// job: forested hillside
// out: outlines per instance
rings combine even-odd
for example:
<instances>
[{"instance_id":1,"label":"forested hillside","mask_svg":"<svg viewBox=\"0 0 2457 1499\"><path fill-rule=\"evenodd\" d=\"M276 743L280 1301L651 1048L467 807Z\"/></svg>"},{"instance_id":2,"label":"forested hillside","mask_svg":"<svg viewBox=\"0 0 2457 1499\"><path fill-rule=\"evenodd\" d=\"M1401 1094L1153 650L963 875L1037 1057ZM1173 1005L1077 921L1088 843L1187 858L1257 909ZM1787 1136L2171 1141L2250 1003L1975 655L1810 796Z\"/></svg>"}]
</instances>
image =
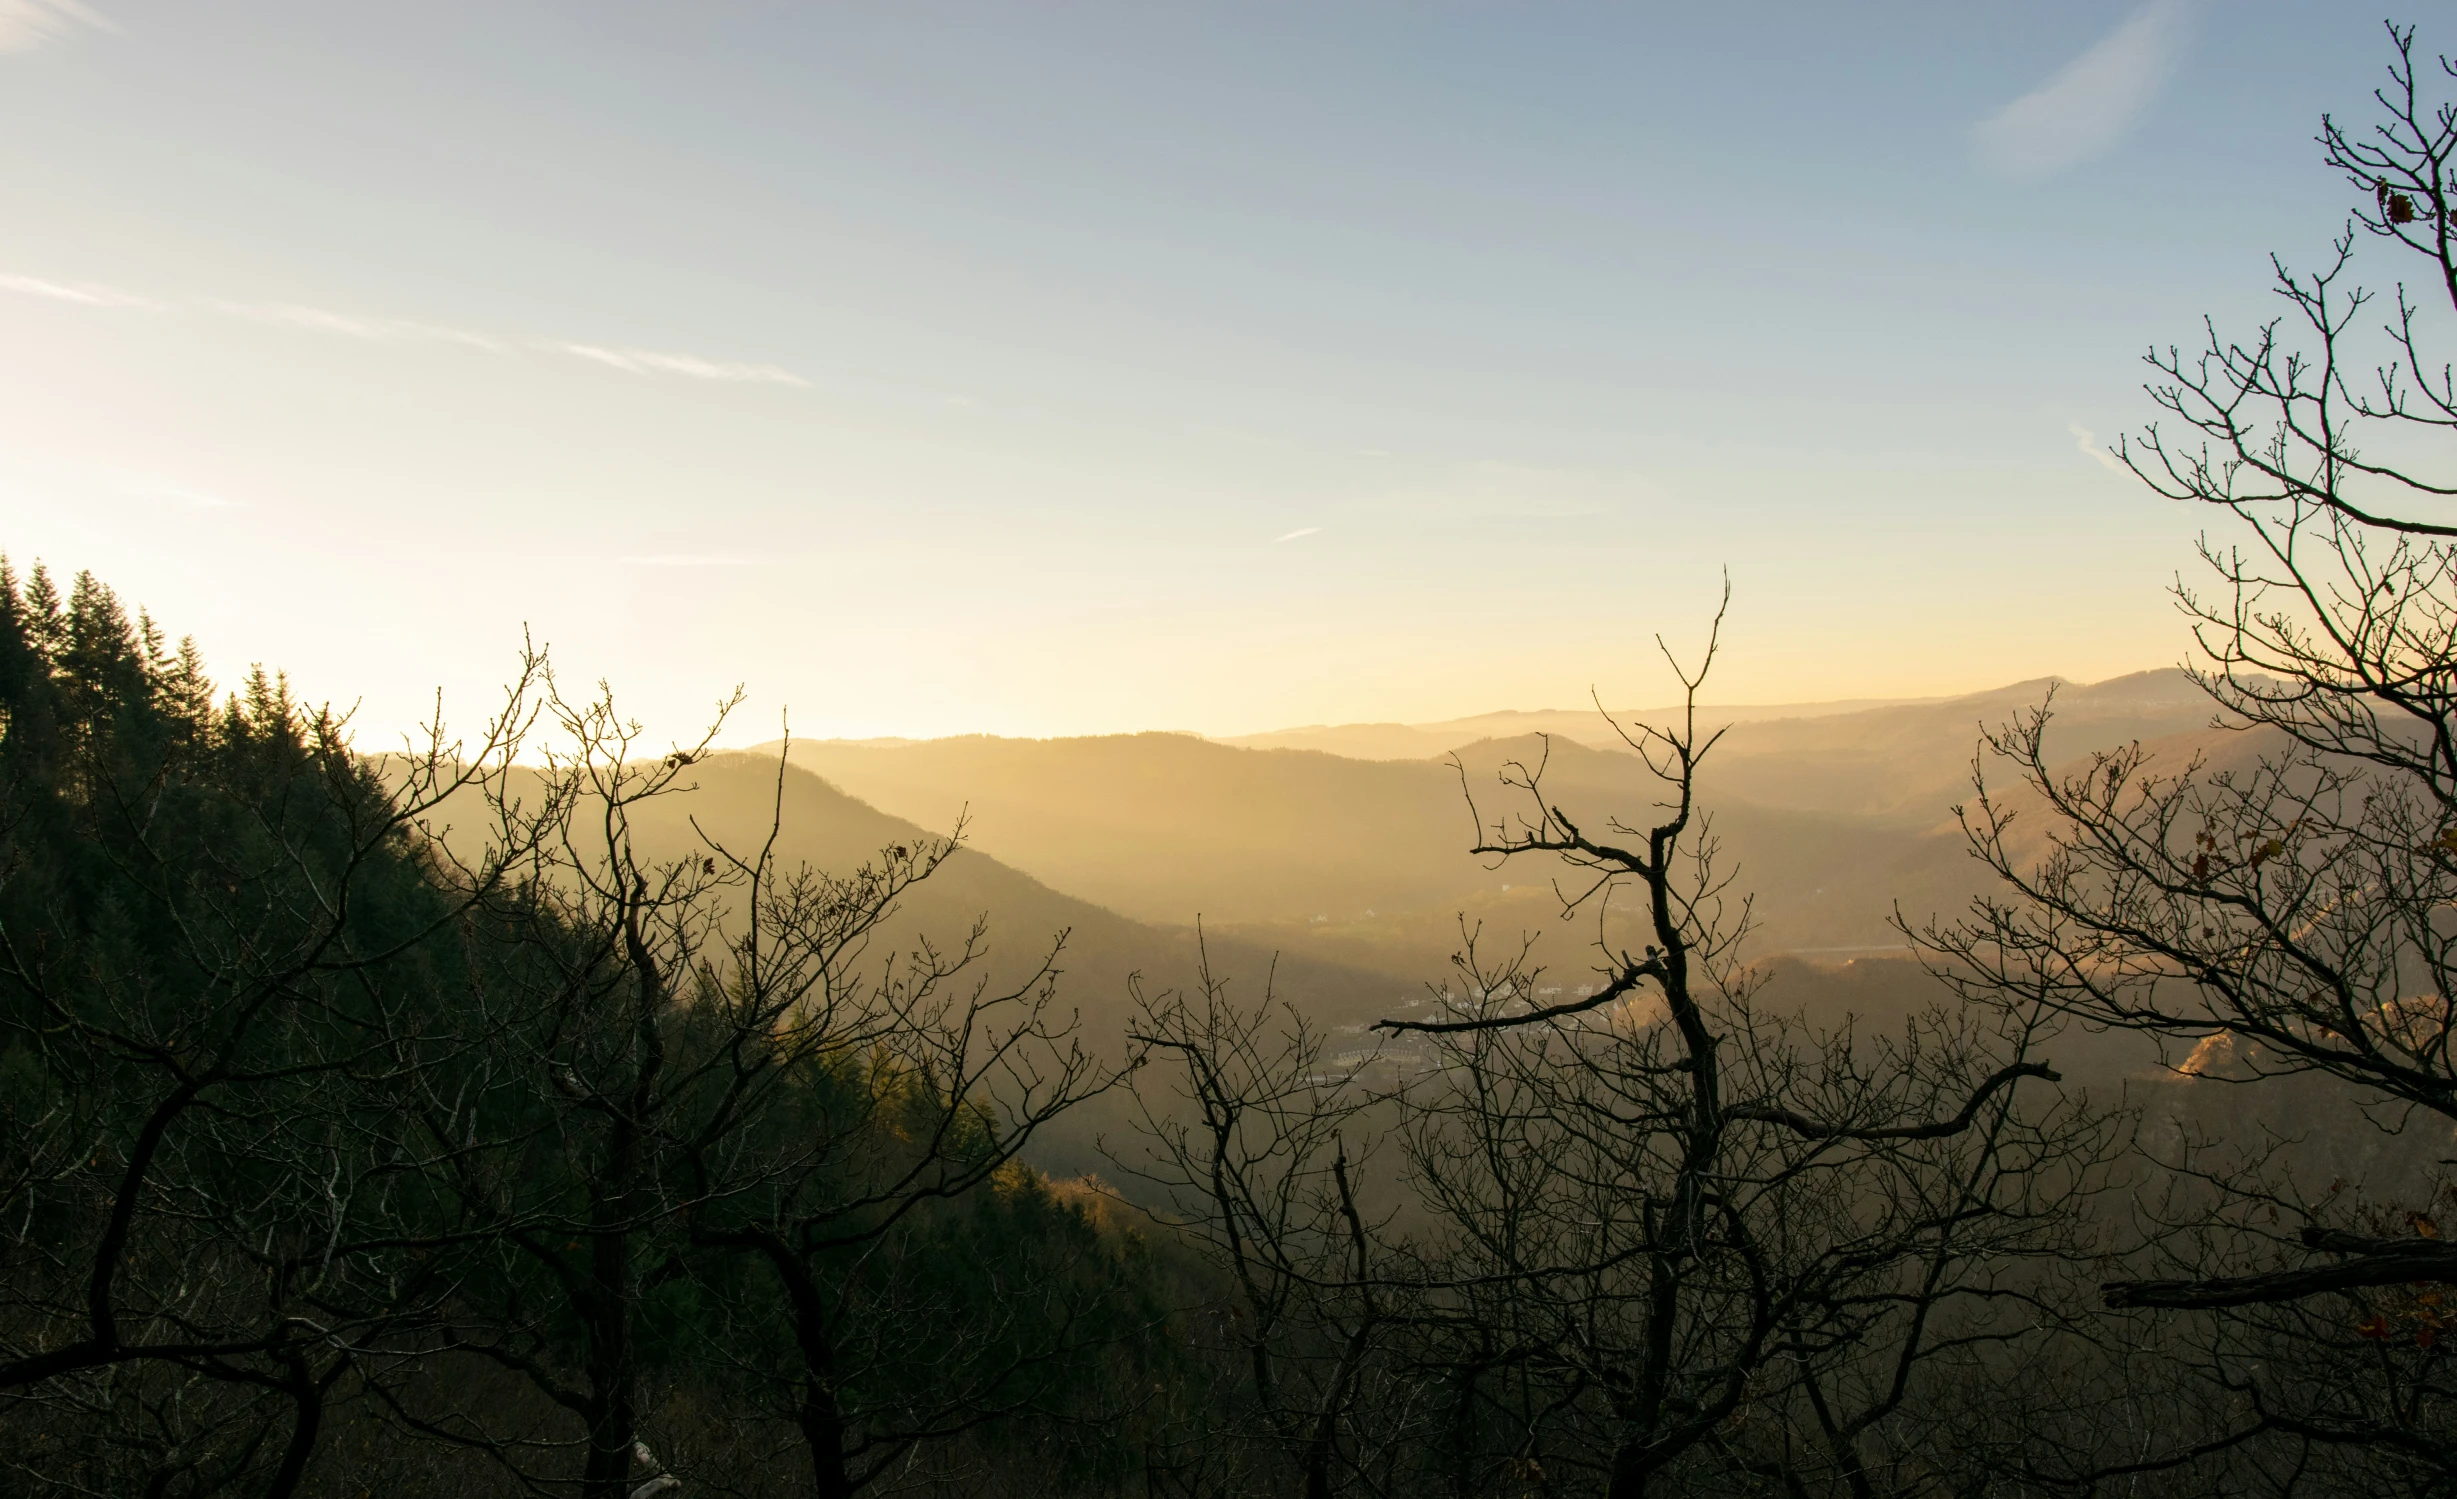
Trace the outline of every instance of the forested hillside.
<instances>
[{"instance_id":1,"label":"forested hillside","mask_svg":"<svg viewBox=\"0 0 2457 1499\"><path fill-rule=\"evenodd\" d=\"M2129 1222L2140 1197L2228 1256L2236 1198L2203 1187L2212 1152L2354 1224L2431 1196L2430 1131L2350 1139L2342 1089L2308 1084L2287 1114L2236 1105L2277 1054L2253 1041L2165 1054L2137 1028L2074 1028L1951 933L1985 882L1962 829L1861 812L1699 803L1695 730L1637 725L1632 754L1539 739L1464 745L1451 764L1383 764L1156 739L939 747L1016 799L1091 766L1111 792L1091 818L1130 875L1264 890L1268 873L1418 909L1276 923L1144 924L848 795L803 767L831 756L646 745L607 698L571 699L533 656L480 732L366 758L265 671L217 697L199 661L82 574L64 600L44 570L1 574L0 1107L6 1107L0 1409L23 1482L106 1493L439 1494L773 1492L1514 1492L1535 1477L1749 1492L1760 1473L1815 1492L1863 1468L2052 1492L2142 1437L2262 1461L2198 1396L2205 1358L2138 1313L2113 1343L2090 1282L2169 1264L2181 1243ZM2047 767L2045 739L1999 741L2013 782L1985 803L2005 868L2052 857L2058 779L2146 753L2211 776L2258 778L2278 733L2202 730ZM1718 860L1754 865L1771 935L1864 935L1895 953L1758 958ZM1716 1182L1724 1218L1665 1261L1664 1225L1625 1206ZM1665 1383L1649 1425L1594 1380L1626 1363ZM1589 838L1631 809L1695 867ZM2123 690L2078 735L2158 721ZM1912 763L1941 730L1895 719L1880 743ZM1883 925L1895 899L1938 912L1938 931ZM1600 873L1630 896L1600 905L1579 892Z\"/></svg>"},{"instance_id":2,"label":"forested hillside","mask_svg":"<svg viewBox=\"0 0 2457 1499\"><path fill-rule=\"evenodd\" d=\"M834 789L788 756L646 746L606 699L569 700L533 657L481 734L367 758L262 670L218 700L198 662L84 575L64 600L41 569L0 576L0 763L8 775L0 937L9 1154L0 1383L20 1476L97 1491L355 1493L375 1473L402 1493L875 1491L918 1482L1044 1495L1180 1485L1193 1492L1505 1481L1536 1430L1556 1474L1635 1460L1556 1342L1583 1319L1706 1404L1660 1428L1659 1466L1702 1475L1745 1451L1807 1479L1880 1449L1938 1473L2079 1460L2106 1437L2034 1403L2038 1379L2104 1383L2105 1344L2070 1320L2148 1164L2119 1148L2132 1129L2174 1155L2246 1120L2228 1102L2262 1053L2203 1049L2158 1084L2154 1049L2124 1032L2057 1031L2049 1008L1964 1005L1979 974L1895 957L1752 963L1733 906L1648 907L1671 870L1569 834L1632 805L1687 812L1686 728L1640 735L1647 759L1538 740L1465 746L1453 766L1384 766L1167 740L1106 742L1134 766L1183 761L1318 786L1276 825L1253 818L1245 857L1332 881L1401 862L1367 833L1356 866L1307 860L1292 841L1334 815L1393 828L1439 803L1479 875L1447 919L1146 926ZM1696 1088L1697 1068L1648 1061L1708 1014L1730 1030L1716 1161L1745 1194L1672 1291L1695 1348L1672 1357L1627 1345L1612 1140ZM1741 805L1720 814L1726 845L1763 858L1804 931L1820 878L1968 901L1970 857L1939 829ZM2325 1086L2299 1105L2313 1148L2266 1155L2283 1190L2322 1190L2332 1169L2410 1195L2430 1170L2413 1149L2346 1142ZM1110 765L1108 819L1151 814L1150 849L1183 836L1185 786ZM1638 893L1581 933L1575 883L1504 878L1545 853L1635 880ZM2200 734L2159 750L2234 775L2259 766L2262 736ZM1851 1442L1775 1457L1818 1401L1861 1400ZM2050 776L1995 807L2043 813ZM1897 1393L1843 1392L1890 1363Z\"/></svg>"},{"instance_id":3,"label":"forested hillside","mask_svg":"<svg viewBox=\"0 0 2457 1499\"><path fill-rule=\"evenodd\" d=\"M1189 1262L1103 1197L1053 1183L1017 1158L1034 1131L1117 1076L1116 1046L1090 1056L1055 1003L1052 918L1081 911L987 865L966 894L1009 894L1033 926L1018 964L956 920L935 944L886 923L955 850L839 804L806 826L832 852L883 840L822 876L682 847L671 817L635 843L626 818L659 802L689 756L633 764L601 705L564 703L534 661L482 738L368 762L264 672L218 703L195 664L83 575L64 602L43 572L0 576L2 1108L7 1112L0 1383L12 1485L108 1493L432 1493L586 1492L795 1486L836 1494L994 1442L1039 1468L1026 1490L1120 1480L1119 1422L1164 1441L1184 1409L1146 1390L1188 1356L1172 1327L1209 1293ZM576 757L542 773L515 765L542 713ZM1086 945L1118 962L1139 951L1115 918ZM1058 1409L1108 1425L1048 1427Z\"/></svg>"},{"instance_id":4,"label":"forested hillside","mask_svg":"<svg viewBox=\"0 0 2457 1499\"><path fill-rule=\"evenodd\" d=\"M1108 1067L1125 1062L1134 983L1155 991L1193 984L1206 947L1212 968L1258 993L1269 983L1283 1000L1328 1027L1360 1028L1440 974L1345 963L1328 955L1278 949L1238 935L1142 923L1044 885L966 846L904 891L869 939L883 953L962 938L980 922L981 954L970 973L997 990L1024 985L1048 966L1075 1037ZM875 810L796 766L759 752L721 752L700 757L661 794L630 813L628 830L641 859L661 863L693 860L715 844L744 854L763 847L780 866L851 871L876 858L881 849L931 847L944 836ZM1035 1135L1029 1157L1037 1166L1067 1176L1104 1167L1097 1140L1125 1124L1119 1097L1104 1094L1054 1120ZM450 847L489 828L481 789L469 786L441 803L435 815ZM547 777L516 770L506 783L512 795L543 796Z\"/></svg>"}]
</instances>

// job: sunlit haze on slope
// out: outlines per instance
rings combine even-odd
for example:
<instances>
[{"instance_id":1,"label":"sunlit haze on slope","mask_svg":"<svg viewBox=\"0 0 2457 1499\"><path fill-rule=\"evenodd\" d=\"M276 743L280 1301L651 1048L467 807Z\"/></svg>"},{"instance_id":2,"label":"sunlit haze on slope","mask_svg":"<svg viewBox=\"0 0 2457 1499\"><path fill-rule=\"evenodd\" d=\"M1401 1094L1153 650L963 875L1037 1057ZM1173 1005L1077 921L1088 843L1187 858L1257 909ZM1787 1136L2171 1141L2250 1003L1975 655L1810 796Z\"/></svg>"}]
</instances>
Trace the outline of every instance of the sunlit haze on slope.
<instances>
[{"instance_id":1,"label":"sunlit haze on slope","mask_svg":"<svg viewBox=\"0 0 2457 1499\"><path fill-rule=\"evenodd\" d=\"M2137 352L2263 315L2267 250L2309 262L2345 192L2314 160L2318 113L2374 86L2382 42L2333 6L2103 3L1580 7L421 4L6 0L0 19L0 543L18 564L90 569L203 647L225 681L261 659L387 739L442 690L474 719L529 630L574 678L605 677L658 734L681 734L736 681L752 692L732 742L798 735L1238 731L1666 696L1653 636L1694 645L1728 565L1735 597L1714 699L1761 702L1953 693L2054 672L2086 680L2177 661L2188 644L2163 594L2199 526L2093 454L2146 417Z\"/></svg>"}]
</instances>

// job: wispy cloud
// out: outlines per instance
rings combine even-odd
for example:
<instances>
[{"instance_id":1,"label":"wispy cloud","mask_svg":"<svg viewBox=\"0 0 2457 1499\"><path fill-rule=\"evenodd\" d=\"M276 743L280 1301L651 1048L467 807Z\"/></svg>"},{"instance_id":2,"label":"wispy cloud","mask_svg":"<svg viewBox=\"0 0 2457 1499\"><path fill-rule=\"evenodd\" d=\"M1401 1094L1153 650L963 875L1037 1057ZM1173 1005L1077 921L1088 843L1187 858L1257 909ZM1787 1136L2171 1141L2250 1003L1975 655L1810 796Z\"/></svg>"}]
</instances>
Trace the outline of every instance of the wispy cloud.
<instances>
[{"instance_id":1,"label":"wispy cloud","mask_svg":"<svg viewBox=\"0 0 2457 1499\"><path fill-rule=\"evenodd\" d=\"M116 308L158 309L162 304L147 298L105 287L83 283L66 283L19 275L0 273L0 290L31 296L97 307Z\"/></svg>"},{"instance_id":2,"label":"wispy cloud","mask_svg":"<svg viewBox=\"0 0 2457 1499\"><path fill-rule=\"evenodd\" d=\"M1319 525L1297 529L1275 538L1275 544L1286 542L1317 534L1323 529Z\"/></svg>"},{"instance_id":3,"label":"wispy cloud","mask_svg":"<svg viewBox=\"0 0 2457 1499\"><path fill-rule=\"evenodd\" d=\"M2042 84L1974 128L1971 141L1979 158L1990 169L2012 176L2041 176L2076 165L2109 149L2130 129L2170 76L2189 31L2196 0L2148 0L2101 40Z\"/></svg>"},{"instance_id":4,"label":"wispy cloud","mask_svg":"<svg viewBox=\"0 0 2457 1499\"><path fill-rule=\"evenodd\" d=\"M0 54L31 52L82 27L112 32L119 30L110 20L75 0L0 0Z\"/></svg>"},{"instance_id":5,"label":"wispy cloud","mask_svg":"<svg viewBox=\"0 0 2457 1499\"><path fill-rule=\"evenodd\" d=\"M2068 432L2075 438L2078 450L2084 455L2119 476L2131 477L2131 471L2111 452L2099 444L2091 430L2076 421L2068 423Z\"/></svg>"},{"instance_id":6,"label":"wispy cloud","mask_svg":"<svg viewBox=\"0 0 2457 1499\"><path fill-rule=\"evenodd\" d=\"M443 325L341 312L300 304L201 298L168 301L97 285L0 272L0 291L93 307L161 312L197 312L295 330L371 342L441 344L498 352L526 349L572 357L635 374L674 376L705 381L778 384L808 389L809 380L774 364L717 361L689 354L550 340L515 340Z\"/></svg>"},{"instance_id":7,"label":"wispy cloud","mask_svg":"<svg viewBox=\"0 0 2457 1499\"><path fill-rule=\"evenodd\" d=\"M207 300L197 304L216 313L250 321L371 341L438 342L499 351L507 346L500 340L468 331L407 320L365 317L295 304L238 302Z\"/></svg>"},{"instance_id":8,"label":"wispy cloud","mask_svg":"<svg viewBox=\"0 0 2457 1499\"><path fill-rule=\"evenodd\" d=\"M717 362L689 355L633 349L612 349L591 345L568 343L555 346L559 351L633 373L664 373L705 380L782 384L807 388L808 381L775 365Z\"/></svg>"}]
</instances>

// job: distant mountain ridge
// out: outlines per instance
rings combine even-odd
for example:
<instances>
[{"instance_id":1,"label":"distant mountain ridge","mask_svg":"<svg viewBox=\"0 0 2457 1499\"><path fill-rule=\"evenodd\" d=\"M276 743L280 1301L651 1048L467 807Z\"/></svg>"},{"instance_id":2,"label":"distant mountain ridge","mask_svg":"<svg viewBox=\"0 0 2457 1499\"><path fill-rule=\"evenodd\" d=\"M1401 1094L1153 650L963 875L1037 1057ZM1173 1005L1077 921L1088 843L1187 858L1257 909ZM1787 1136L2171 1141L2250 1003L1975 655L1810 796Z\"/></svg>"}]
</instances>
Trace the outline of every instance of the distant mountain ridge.
<instances>
[{"instance_id":1,"label":"distant mountain ridge","mask_svg":"<svg viewBox=\"0 0 2457 1499\"><path fill-rule=\"evenodd\" d=\"M1390 722L1310 725L1236 736L1211 736L1215 742L1239 748L1314 750L1358 759L1383 760L1429 758L1475 741L1544 733L1601 748L1619 744L1597 708L1504 710L1449 720L1412 724ZM1783 705L1720 705L1701 710L1709 721L1734 723L1843 714L1946 700L1933 698L1870 698ZM1679 711L1672 707L1613 710L1614 718L1666 723Z\"/></svg>"},{"instance_id":2,"label":"distant mountain ridge","mask_svg":"<svg viewBox=\"0 0 2457 1499\"><path fill-rule=\"evenodd\" d=\"M1310 749L1357 759L1380 760L1430 758L1476 741L1542 733L1598 748L1620 748L1620 738L1596 708L1508 710L1428 723L1360 723L1304 726L1214 739L1217 743L1252 749ZM2065 697L2067 709L2086 702L2096 712L2122 701L2143 708L2199 705L2206 715L2206 700L2181 670L2164 667L2085 685L2054 675L1972 693L1932 697L1845 699L1786 704L1706 705L1698 709L1701 723L1723 725L1848 718L1895 709L1953 710L2036 702L2053 686ZM1666 725L1681 711L1668 706L1612 711L1612 718Z\"/></svg>"},{"instance_id":3,"label":"distant mountain ridge","mask_svg":"<svg viewBox=\"0 0 2457 1499\"><path fill-rule=\"evenodd\" d=\"M976 847L1038 881L1138 920L1182 927L1200 915L1221 931L1244 927L1256 941L1385 971L1438 971L1459 911L1491 915L1500 929L1559 925L1542 885L1551 872L1523 864L1498 869L1471 854L1479 825L1499 813L1494 774L1503 762L1551 756L1550 792L1583 816L1643 818L1661 790L1627 746L1522 731L1408 759L1370 759L1299 748L1251 748L1174 732L1040 740L973 736L893 744L796 740L791 760L884 812L936 830L967 816ZM2000 723L2056 693L2052 753L2063 759L2134 740L2172 742L2181 754L2205 743L2212 706L2184 674L2169 669L2083 685L2040 679L1955 698L1734 722L1705 765L1698 790L1760 902L1766 951L1866 950L1899 940L1886 924L1899 896L1915 918L1967 902L1980 875L1951 824L1951 808L1966 797L1982 724ZM1472 817L1465 788L1476 788L1481 807Z\"/></svg>"}]
</instances>

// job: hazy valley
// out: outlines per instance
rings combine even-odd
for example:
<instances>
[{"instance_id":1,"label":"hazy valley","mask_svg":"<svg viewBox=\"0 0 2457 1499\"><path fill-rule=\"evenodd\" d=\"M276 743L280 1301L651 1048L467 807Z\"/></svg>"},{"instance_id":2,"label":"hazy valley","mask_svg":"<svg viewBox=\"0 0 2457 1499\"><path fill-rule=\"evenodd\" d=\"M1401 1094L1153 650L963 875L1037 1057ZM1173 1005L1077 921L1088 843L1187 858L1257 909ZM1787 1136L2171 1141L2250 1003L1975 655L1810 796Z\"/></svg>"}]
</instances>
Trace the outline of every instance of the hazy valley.
<instances>
[{"instance_id":1,"label":"hazy valley","mask_svg":"<svg viewBox=\"0 0 2457 1499\"><path fill-rule=\"evenodd\" d=\"M1549 962L1564 975L1583 974L1594 931L1564 927L1546 876L1523 861L1506 869L1472 853L1480 826L1521 814L1525 799L1498 781L1505 764L1542 765L1548 797L1573 817L1600 828L1615 817L1634 824L1654 812L1665 787L1594 711L1495 715L1460 722L1479 730L1506 719L1520 734L1457 739L1422 757L1393 756L1394 726L1316 729L1219 741L1162 733L1039 741L973 736L931 741L794 741L788 760L878 812L939 833L963 821L973 851L1056 890L1158 930L1203 926L1242 955L1264 950L1374 972L1402 992L1445 978L1463 917L1498 942L1538 937ZM1893 919L1955 914L1986 885L1951 810L1968 798L1980 732L2046 700L2051 683L2039 680L1941 701L1700 714L1707 731L1729 722L1701 772L1699 796L1758 924L1753 953L1834 961L1903 950ZM2140 740L2164 761L2235 754L2244 736L2211 731L2211 703L2181 672L2163 670L2090 685L2056 684L2053 752L2068 760ZM1453 725L1398 726L1429 741L1444 738ZM1313 995L1312 969L1291 966L1286 977ZM1641 710L1620 718L1667 723L1667 712ZM2022 794L1999 766L1998 794Z\"/></svg>"}]
</instances>

